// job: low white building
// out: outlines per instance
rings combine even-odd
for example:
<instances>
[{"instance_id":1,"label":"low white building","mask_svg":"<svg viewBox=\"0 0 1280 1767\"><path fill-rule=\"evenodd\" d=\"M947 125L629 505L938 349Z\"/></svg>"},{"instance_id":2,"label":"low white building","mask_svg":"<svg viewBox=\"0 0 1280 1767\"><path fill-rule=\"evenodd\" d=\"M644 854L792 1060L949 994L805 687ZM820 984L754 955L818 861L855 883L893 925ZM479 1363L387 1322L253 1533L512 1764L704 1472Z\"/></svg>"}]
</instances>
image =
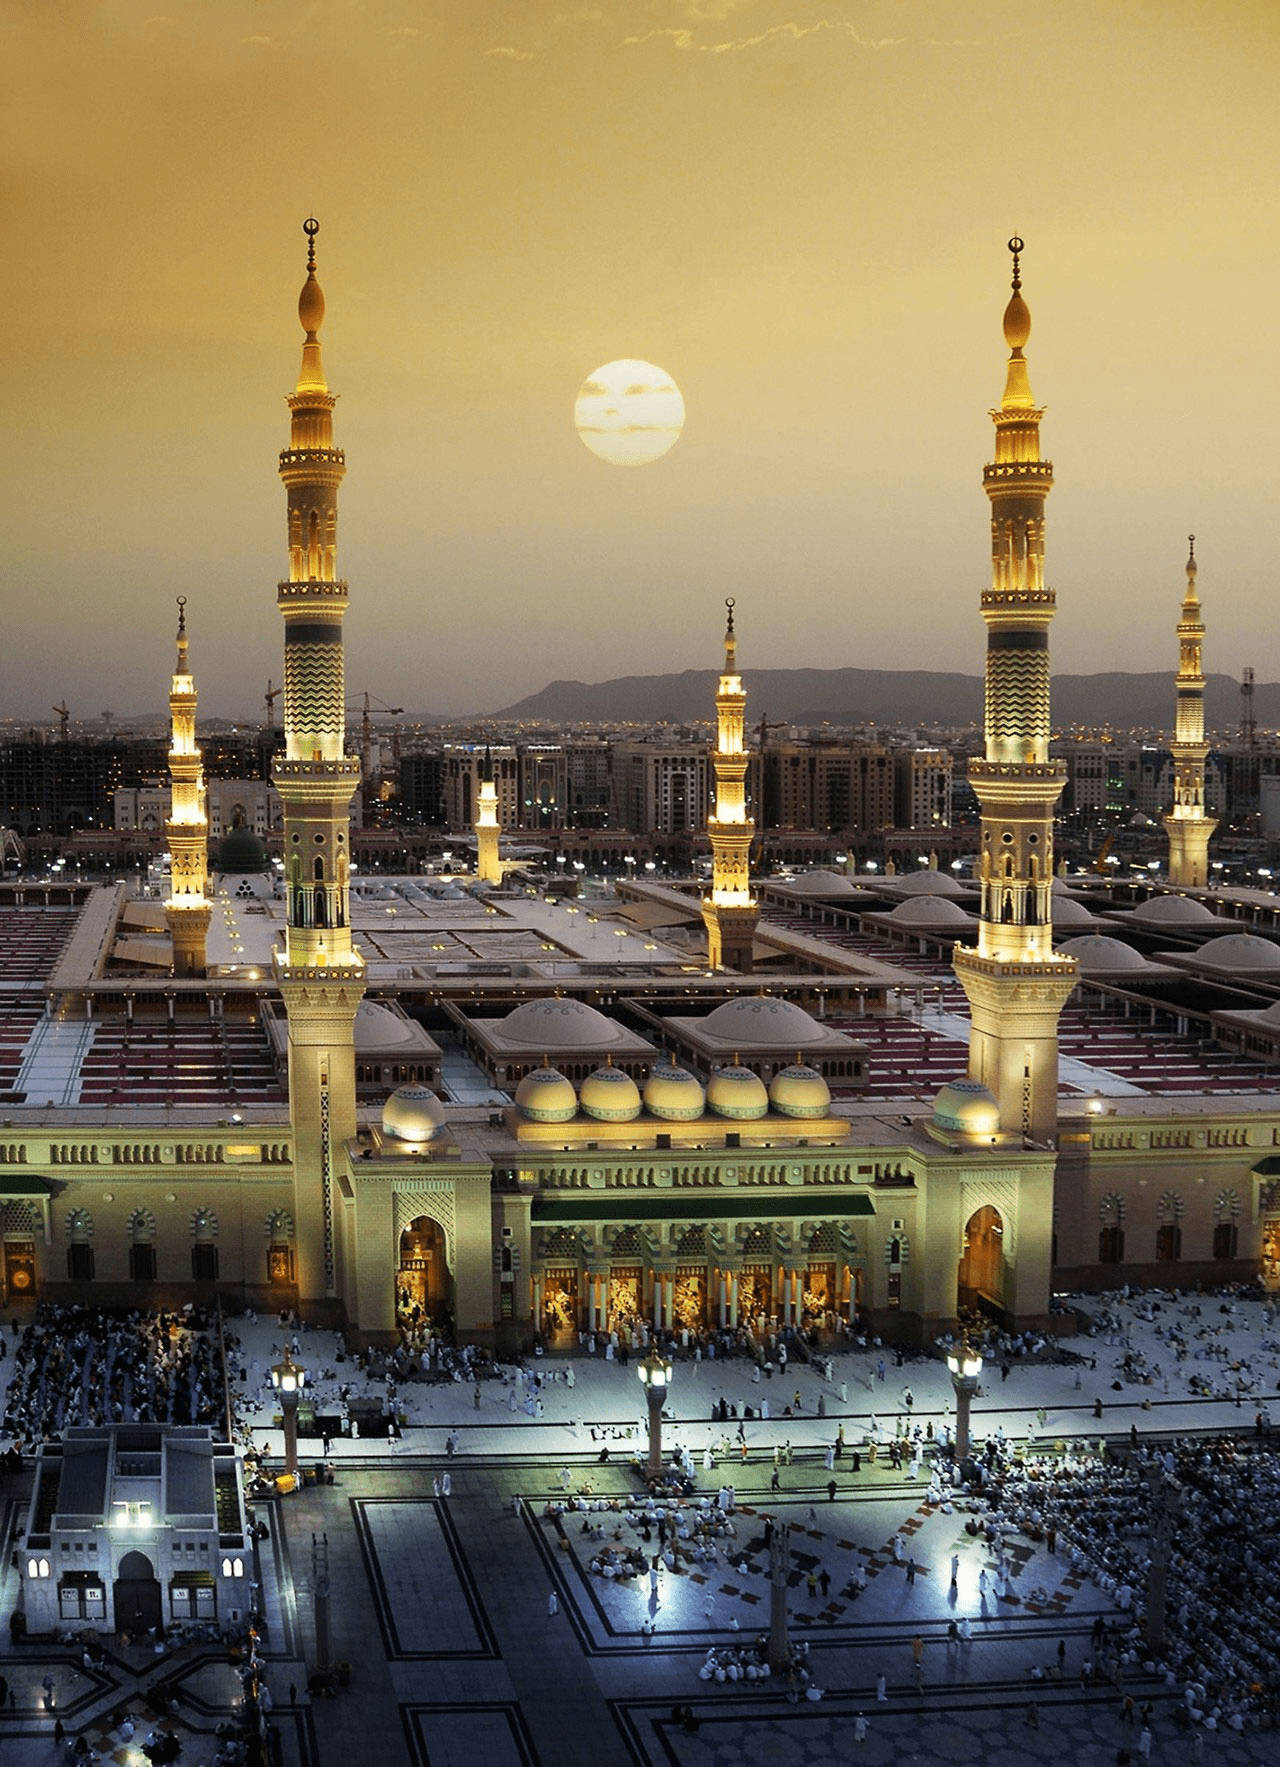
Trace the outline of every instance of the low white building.
<instances>
[{"instance_id":1,"label":"low white building","mask_svg":"<svg viewBox=\"0 0 1280 1767\"><path fill-rule=\"evenodd\" d=\"M225 1628L247 1620L251 1603L252 1557L246 1530L240 1468L233 1446L216 1440L208 1426L127 1425L68 1428L61 1440L41 1447L29 1512L17 1545L27 1635L48 1635L68 1628L135 1633L157 1625L208 1619Z\"/></svg>"}]
</instances>

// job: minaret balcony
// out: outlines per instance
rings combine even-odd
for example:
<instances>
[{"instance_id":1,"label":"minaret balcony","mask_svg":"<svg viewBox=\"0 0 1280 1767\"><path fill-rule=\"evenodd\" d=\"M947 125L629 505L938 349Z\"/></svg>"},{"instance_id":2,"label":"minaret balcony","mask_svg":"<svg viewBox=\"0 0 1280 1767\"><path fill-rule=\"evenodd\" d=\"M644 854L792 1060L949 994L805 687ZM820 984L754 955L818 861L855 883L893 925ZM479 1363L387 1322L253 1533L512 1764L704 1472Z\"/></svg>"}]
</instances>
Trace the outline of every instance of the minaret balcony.
<instances>
[{"instance_id":1,"label":"minaret balcony","mask_svg":"<svg viewBox=\"0 0 1280 1767\"><path fill-rule=\"evenodd\" d=\"M1056 592L1050 588L990 588L982 590L981 605L984 612L1015 608L1042 607L1052 613L1056 607Z\"/></svg>"},{"instance_id":2,"label":"minaret balcony","mask_svg":"<svg viewBox=\"0 0 1280 1767\"><path fill-rule=\"evenodd\" d=\"M1051 462L1042 460L987 463L983 469L983 482L986 487L997 486L1002 488L1015 485L1037 487L1049 490L1053 481L1053 467Z\"/></svg>"},{"instance_id":3,"label":"minaret balcony","mask_svg":"<svg viewBox=\"0 0 1280 1767\"><path fill-rule=\"evenodd\" d=\"M295 604L298 611L306 611L306 603L324 602L336 609L345 609L348 601L348 583L344 580L308 578L278 582L278 603L287 614L290 610L286 603Z\"/></svg>"},{"instance_id":4,"label":"minaret balcony","mask_svg":"<svg viewBox=\"0 0 1280 1767\"><path fill-rule=\"evenodd\" d=\"M335 467L345 467L345 452L338 448L315 448L313 449L290 449L281 451L279 458L281 469L316 464Z\"/></svg>"}]
</instances>

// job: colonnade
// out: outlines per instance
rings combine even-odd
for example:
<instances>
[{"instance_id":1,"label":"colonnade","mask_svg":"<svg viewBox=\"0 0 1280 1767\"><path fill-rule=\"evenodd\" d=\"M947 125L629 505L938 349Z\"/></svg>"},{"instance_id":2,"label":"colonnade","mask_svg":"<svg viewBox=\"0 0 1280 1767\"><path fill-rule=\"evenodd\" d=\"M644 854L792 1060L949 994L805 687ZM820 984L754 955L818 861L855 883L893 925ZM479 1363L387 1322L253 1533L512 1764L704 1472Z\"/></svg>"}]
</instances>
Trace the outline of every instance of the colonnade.
<instances>
[{"instance_id":1,"label":"colonnade","mask_svg":"<svg viewBox=\"0 0 1280 1767\"><path fill-rule=\"evenodd\" d=\"M838 1313L851 1324L855 1323L865 1280L863 1266L836 1258L819 1260L761 1260L731 1265L651 1264L600 1265L574 1268L550 1263L533 1272L531 1302L534 1321L542 1328L549 1301L556 1300L559 1324L567 1324L565 1298L570 1295L576 1329L596 1333L612 1330L619 1317L644 1320L653 1330L706 1329L736 1330L741 1324L753 1324L762 1314L780 1327L798 1327L804 1319L806 1290L824 1295L824 1311ZM690 1286L699 1297L698 1305L691 1305Z\"/></svg>"}]
</instances>

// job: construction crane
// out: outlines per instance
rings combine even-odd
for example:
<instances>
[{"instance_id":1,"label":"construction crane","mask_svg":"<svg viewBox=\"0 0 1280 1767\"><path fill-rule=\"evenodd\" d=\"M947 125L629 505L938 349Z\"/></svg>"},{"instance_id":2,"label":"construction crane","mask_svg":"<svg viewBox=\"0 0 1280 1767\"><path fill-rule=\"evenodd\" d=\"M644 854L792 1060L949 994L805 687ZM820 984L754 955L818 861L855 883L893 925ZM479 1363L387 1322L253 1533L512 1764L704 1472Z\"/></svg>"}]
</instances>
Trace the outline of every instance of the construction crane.
<instances>
[{"instance_id":1,"label":"construction crane","mask_svg":"<svg viewBox=\"0 0 1280 1767\"><path fill-rule=\"evenodd\" d=\"M368 782L372 771L372 718L375 712L392 716L400 716L405 708L390 705L365 691L362 696L362 706L348 705L348 710L361 709L361 758L363 779Z\"/></svg>"},{"instance_id":2,"label":"construction crane","mask_svg":"<svg viewBox=\"0 0 1280 1767\"><path fill-rule=\"evenodd\" d=\"M65 703L54 705L51 709L58 715L60 728L59 732L60 740L65 743L68 739L69 709Z\"/></svg>"},{"instance_id":3,"label":"construction crane","mask_svg":"<svg viewBox=\"0 0 1280 1767\"><path fill-rule=\"evenodd\" d=\"M765 810L766 783L765 778L765 752L768 734L772 730L788 728L786 721L769 721L765 711L756 727L758 734L759 762L758 778L759 782L759 802L755 805L757 829L754 858L757 865L762 867L764 860L764 848L767 825Z\"/></svg>"},{"instance_id":4,"label":"construction crane","mask_svg":"<svg viewBox=\"0 0 1280 1767\"><path fill-rule=\"evenodd\" d=\"M275 687L269 678L264 700L266 715L266 724L268 728L273 724L274 714L274 702L284 690L280 687Z\"/></svg>"},{"instance_id":5,"label":"construction crane","mask_svg":"<svg viewBox=\"0 0 1280 1767\"><path fill-rule=\"evenodd\" d=\"M1256 748L1257 730L1254 702L1255 674L1253 667L1247 665L1243 671L1240 693L1241 700L1240 743L1249 750Z\"/></svg>"}]
</instances>

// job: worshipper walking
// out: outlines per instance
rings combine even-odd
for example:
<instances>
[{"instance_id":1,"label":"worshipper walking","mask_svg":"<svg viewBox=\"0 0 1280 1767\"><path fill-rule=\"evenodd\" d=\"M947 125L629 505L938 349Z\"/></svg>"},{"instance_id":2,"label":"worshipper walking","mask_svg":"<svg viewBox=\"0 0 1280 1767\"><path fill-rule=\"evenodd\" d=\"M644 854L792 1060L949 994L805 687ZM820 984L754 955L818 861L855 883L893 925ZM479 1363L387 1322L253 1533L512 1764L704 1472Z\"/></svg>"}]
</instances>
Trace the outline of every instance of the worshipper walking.
<instances>
[{"instance_id":1,"label":"worshipper walking","mask_svg":"<svg viewBox=\"0 0 1280 1767\"><path fill-rule=\"evenodd\" d=\"M559 1612L559 1607L558 1596L554 1589L549 1592L547 1600L547 1610L548 1616L553 1618L557 1616Z\"/></svg>"}]
</instances>

